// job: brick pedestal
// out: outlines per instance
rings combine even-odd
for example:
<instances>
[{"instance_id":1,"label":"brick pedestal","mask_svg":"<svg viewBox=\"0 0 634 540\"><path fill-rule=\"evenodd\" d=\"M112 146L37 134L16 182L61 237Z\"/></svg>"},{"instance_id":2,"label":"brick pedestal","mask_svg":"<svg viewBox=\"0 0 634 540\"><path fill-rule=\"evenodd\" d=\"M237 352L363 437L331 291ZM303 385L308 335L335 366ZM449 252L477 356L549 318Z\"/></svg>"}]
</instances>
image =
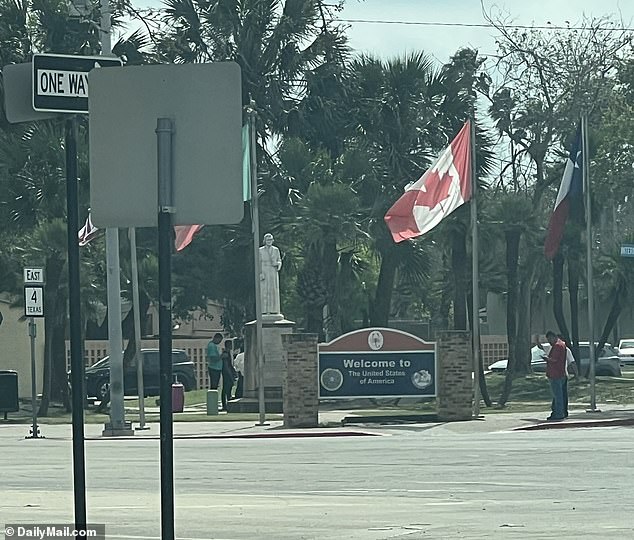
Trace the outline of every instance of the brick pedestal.
<instances>
[{"instance_id":1,"label":"brick pedestal","mask_svg":"<svg viewBox=\"0 0 634 540\"><path fill-rule=\"evenodd\" d=\"M316 427L318 423L318 409L319 405L318 388L318 336L314 334L282 334L283 353L285 365L283 391L284 426L288 428L307 427Z\"/></svg>"},{"instance_id":2,"label":"brick pedestal","mask_svg":"<svg viewBox=\"0 0 634 540\"><path fill-rule=\"evenodd\" d=\"M438 416L441 421L460 420L472 419L473 381L472 377L473 365L471 345L471 333L466 331L446 331L437 334L437 359L438 377L437 398Z\"/></svg>"}]
</instances>

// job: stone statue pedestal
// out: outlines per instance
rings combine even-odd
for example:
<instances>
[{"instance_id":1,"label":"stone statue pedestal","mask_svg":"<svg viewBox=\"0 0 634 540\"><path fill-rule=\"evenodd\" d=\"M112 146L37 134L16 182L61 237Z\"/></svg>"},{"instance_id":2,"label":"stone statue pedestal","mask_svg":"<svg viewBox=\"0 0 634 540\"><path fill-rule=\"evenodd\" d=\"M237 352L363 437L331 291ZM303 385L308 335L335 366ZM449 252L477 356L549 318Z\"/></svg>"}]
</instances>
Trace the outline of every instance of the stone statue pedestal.
<instances>
[{"instance_id":1,"label":"stone statue pedestal","mask_svg":"<svg viewBox=\"0 0 634 540\"><path fill-rule=\"evenodd\" d=\"M263 326L262 331L264 362L264 385L265 407L267 413L281 413L283 405L283 395L282 391L285 367L283 355L282 335L293 333L295 322L286 320L282 314L268 314L263 316ZM258 412L259 386L258 369L256 353L256 321L251 321L245 325L245 354L244 377L244 389L243 398L228 402L228 412Z\"/></svg>"}]
</instances>

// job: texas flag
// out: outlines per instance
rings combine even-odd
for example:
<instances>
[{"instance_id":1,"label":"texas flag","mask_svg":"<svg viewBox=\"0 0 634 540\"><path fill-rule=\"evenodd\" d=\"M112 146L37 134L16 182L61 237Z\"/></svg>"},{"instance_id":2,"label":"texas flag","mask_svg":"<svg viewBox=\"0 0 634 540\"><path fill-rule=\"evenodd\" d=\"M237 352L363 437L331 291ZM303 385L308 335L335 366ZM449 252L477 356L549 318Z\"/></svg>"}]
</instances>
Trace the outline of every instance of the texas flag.
<instances>
[{"instance_id":1,"label":"texas flag","mask_svg":"<svg viewBox=\"0 0 634 540\"><path fill-rule=\"evenodd\" d=\"M581 126L578 126L577 133L571 151L566 164L553 213L550 218L547 235L544 246L544 252L547 259L552 260L558 252L561 240L563 236L565 225L570 212L571 205L577 201L580 201L583 193L582 164L583 166Z\"/></svg>"},{"instance_id":2,"label":"texas flag","mask_svg":"<svg viewBox=\"0 0 634 540\"><path fill-rule=\"evenodd\" d=\"M421 178L407 187L405 192L388 211L384 218L395 242L400 242L404 240L422 235L430 231L439 224L441 220L471 198L471 167L470 122L467 121L456 137Z\"/></svg>"}]
</instances>

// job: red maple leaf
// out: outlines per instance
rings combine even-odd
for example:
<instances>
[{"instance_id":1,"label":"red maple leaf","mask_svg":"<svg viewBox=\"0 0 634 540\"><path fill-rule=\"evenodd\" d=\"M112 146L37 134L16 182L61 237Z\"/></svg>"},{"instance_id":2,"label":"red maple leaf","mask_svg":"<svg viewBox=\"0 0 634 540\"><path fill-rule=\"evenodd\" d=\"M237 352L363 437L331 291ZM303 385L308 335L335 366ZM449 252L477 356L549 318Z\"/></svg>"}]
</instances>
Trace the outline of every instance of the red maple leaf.
<instances>
[{"instance_id":1,"label":"red maple leaf","mask_svg":"<svg viewBox=\"0 0 634 540\"><path fill-rule=\"evenodd\" d=\"M430 208L434 208L448 197L453 178L446 172L442 173L438 170L431 170L426 173L427 178L424 183L424 190L419 191L416 198L416 205Z\"/></svg>"}]
</instances>

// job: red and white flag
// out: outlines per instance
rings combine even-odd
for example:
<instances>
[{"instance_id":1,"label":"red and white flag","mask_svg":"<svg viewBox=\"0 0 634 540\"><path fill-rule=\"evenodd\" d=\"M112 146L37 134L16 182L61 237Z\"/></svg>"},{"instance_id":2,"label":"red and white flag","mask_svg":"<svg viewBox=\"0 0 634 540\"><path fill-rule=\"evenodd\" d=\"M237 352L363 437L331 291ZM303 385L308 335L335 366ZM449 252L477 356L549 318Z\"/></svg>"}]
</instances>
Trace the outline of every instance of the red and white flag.
<instances>
[{"instance_id":1,"label":"red and white flag","mask_svg":"<svg viewBox=\"0 0 634 540\"><path fill-rule=\"evenodd\" d=\"M103 231L95 227L92 222L90 212L87 217L86 221L84 225L78 232L78 245L81 247L85 246L91 241L98 236L103 233Z\"/></svg>"},{"instance_id":2,"label":"red and white flag","mask_svg":"<svg viewBox=\"0 0 634 540\"><path fill-rule=\"evenodd\" d=\"M202 225L187 225L183 226L174 226L175 238L175 247L176 251L181 251L191 243L195 234L204 226ZM86 246L91 241L105 232L105 229L100 229L94 226L92 222L90 212L83 227L78 232L78 243L80 247Z\"/></svg>"},{"instance_id":3,"label":"red and white flag","mask_svg":"<svg viewBox=\"0 0 634 540\"><path fill-rule=\"evenodd\" d=\"M421 178L407 187L405 192L388 211L384 219L396 243L425 234L438 225L440 221L471 198L471 165L470 122L467 121L456 137Z\"/></svg>"},{"instance_id":4,"label":"red and white flag","mask_svg":"<svg viewBox=\"0 0 634 540\"><path fill-rule=\"evenodd\" d=\"M195 234L201 229L202 229L203 225L184 225L180 226L174 226L175 236L175 248L177 252L182 250L189 245L192 241Z\"/></svg>"}]
</instances>

